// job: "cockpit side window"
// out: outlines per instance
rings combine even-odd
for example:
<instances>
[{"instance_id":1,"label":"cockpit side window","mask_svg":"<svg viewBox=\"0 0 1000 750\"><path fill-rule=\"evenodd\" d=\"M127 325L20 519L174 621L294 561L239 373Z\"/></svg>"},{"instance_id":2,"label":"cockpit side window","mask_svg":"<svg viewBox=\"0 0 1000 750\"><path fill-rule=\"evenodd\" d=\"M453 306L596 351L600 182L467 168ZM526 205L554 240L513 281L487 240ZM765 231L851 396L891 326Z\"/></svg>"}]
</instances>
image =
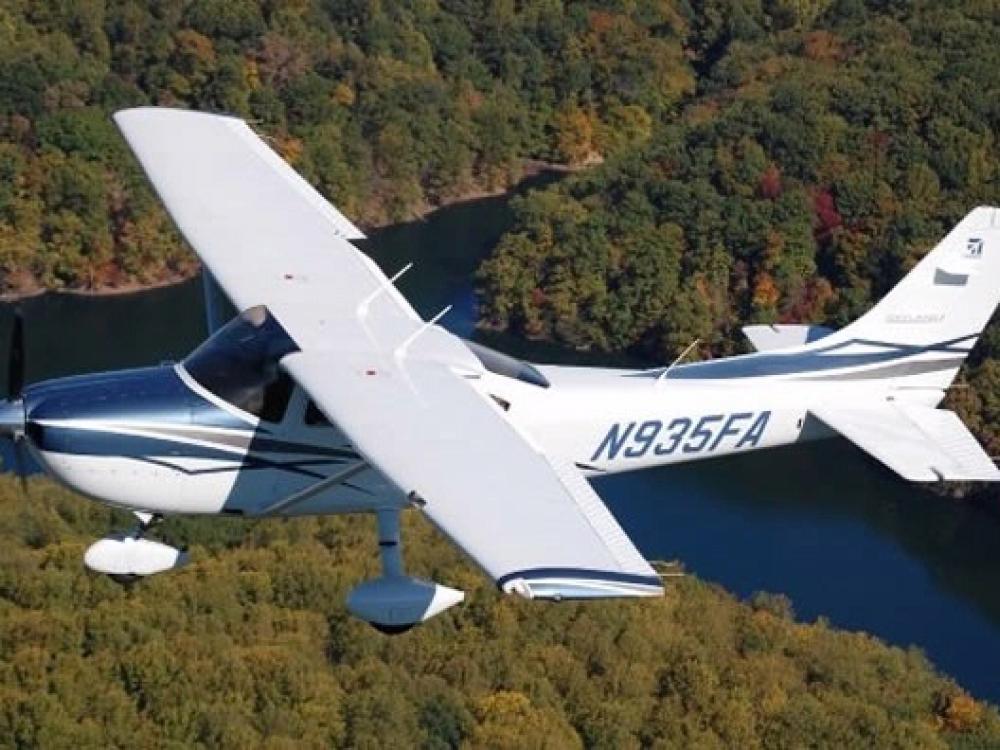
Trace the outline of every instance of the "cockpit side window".
<instances>
[{"instance_id":1,"label":"cockpit side window","mask_svg":"<svg viewBox=\"0 0 1000 750\"><path fill-rule=\"evenodd\" d=\"M278 321L263 307L256 307L246 311L221 328L184 360L183 366L195 381L218 397L238 408L268 422L280 422L287 409L294 386L292 381L279 367L280 358L299 349Z\"/></svg>"}]
</instances>

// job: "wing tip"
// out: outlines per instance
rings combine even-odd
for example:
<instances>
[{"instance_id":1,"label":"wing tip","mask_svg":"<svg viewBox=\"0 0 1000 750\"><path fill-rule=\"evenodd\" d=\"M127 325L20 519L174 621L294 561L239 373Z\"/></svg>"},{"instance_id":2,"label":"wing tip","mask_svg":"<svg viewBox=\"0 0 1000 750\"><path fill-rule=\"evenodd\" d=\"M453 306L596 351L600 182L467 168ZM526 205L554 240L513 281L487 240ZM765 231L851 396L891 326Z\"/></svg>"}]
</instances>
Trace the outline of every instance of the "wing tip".
<instances>
[{"instance_id":1,"label":"wing tip","mask_svg":"<svg viewBox=\"0 0 1000 750\"><path fill-rule=\"evenodd\" d=\"M616 598L644 598L662 596L664 592L662 580L650 568L648 573L629 573L588 569L568 568L536 568L507 574L497 579L497 586L505 593L518 595L528 599L573 600Z\"/></svg>"},{"instance_id":2,"label":"wing tip","mask_svg":"<svg viewBox=\"0 0 1000 750\"><path fill-rule=\"evenodd\" d=\"M176 166L173 154L185 155L193 151L209 155L220 149L237 154L229 159L230 166L237 155L250 159L250 155L237 153L241 148L263 159L273 172L284 178L286 185L325 217L335 235L349 241L366 239L365 234L322 196L291 167L273 147L263 141L267 136L256 133L247 121L237 114L209 112L171 107L139 106L116 111L111 117L157 188L156 171L171 173L171 180L176 182L182 169Z\"/></svg>"}]
</instances>

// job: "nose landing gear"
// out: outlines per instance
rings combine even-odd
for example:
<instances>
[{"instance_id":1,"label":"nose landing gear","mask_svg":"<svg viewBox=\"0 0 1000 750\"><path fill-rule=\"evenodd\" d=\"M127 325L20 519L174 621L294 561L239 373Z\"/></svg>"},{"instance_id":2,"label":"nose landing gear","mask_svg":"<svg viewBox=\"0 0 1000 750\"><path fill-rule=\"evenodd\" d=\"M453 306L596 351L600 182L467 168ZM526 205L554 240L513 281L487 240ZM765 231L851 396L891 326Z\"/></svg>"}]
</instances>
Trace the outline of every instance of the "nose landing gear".
<instances>
[{"instance_id":1,"label":"nose landing gear","mask_svg":"<svg viewBox=\"0 0 1000 750\"><path fill-rule=\"evenodd\" d=\"M158 515L136 511L139 523L131 532L114 534L97 541L88 548L84 556L84 565L92 571L105 574L122 585L131 585L140 578L180 567L188 562L188 555L186 551L152 539L145 538L145 534L163 518Z\"/></svg>"}]
</instances>

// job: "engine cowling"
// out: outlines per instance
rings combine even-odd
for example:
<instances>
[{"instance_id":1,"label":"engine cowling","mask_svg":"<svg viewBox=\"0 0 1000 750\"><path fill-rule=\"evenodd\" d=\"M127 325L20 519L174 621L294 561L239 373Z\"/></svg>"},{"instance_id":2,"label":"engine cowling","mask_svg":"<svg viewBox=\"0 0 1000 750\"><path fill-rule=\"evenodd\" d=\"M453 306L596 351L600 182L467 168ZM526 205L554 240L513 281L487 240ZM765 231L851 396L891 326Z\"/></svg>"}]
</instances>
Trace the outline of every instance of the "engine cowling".
<instances>
[{"instance_id":1,"label":"engine cowling","mask_svg":"<svg viewBox=\"0 0 1000 750\"><path fill-rule=\"evenodd\" d=\"M151 539L138 538L128 535L113 535L99 540L89 547L84 556L84 563L90 570L108 575L117 580L125 582L180 567L188 561L188 554L184 551Z\"/></svg>"},{"instance_id":2,"label":"engine cowling","mask_svg":"<svg viewBox=\"0 0 1000 750\"><path fill-rule=\"evenodd\" d=\"M385 576L360 584L348 595L347 606L352 614L370 624L382 633L395 634L402 633L459 603L464 600L464 592L424 580L399 575Z\"/></svg>"}]
</instances>

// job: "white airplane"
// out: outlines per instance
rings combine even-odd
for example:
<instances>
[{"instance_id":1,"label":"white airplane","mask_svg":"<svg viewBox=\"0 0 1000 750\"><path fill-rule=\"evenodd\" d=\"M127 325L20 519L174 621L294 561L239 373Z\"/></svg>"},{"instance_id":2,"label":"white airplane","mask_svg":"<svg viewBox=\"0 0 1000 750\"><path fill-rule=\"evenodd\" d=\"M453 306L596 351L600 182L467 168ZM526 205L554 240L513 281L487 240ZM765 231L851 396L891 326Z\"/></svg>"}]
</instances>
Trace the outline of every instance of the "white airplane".
<instances>
[{"instance_id":1,"label":"white airplane","mask_svg":"<svg viewBox=\"0 0 1000 750\"><path fill-rule=\"evenodd\" d=\"M85 554L88 567L125 580L164 571L184 562L184 553L144 535L156 519L176 513L255 517L368 512L377 514L383 574L353 590L347 604L352 613L386 632L401 632L463 600L463 592L406 575L400 547L399 511L418 508L507 593L548 600L657 596L663 591L661 578L629 540L585 477L771 448L841 434L909 481L997 481L1000 472L953 412L936 409L1000 298L1000 209L976 208L873 309L840 332L814 326L752 326L745 329L758 353L643 371L532 365L453 336L432 321L424 322L373 262L349 242L364 236L238 118L169 109L141 108L118 112L115 120L184 237L240 313L179 364L53 380L28 387L0 406L0 429L30 450L49 474L83 495L137 513L138 529L97 541ZM20 391L20 331L16 330L12 383Z\"/></svg>"}]
</instances>

